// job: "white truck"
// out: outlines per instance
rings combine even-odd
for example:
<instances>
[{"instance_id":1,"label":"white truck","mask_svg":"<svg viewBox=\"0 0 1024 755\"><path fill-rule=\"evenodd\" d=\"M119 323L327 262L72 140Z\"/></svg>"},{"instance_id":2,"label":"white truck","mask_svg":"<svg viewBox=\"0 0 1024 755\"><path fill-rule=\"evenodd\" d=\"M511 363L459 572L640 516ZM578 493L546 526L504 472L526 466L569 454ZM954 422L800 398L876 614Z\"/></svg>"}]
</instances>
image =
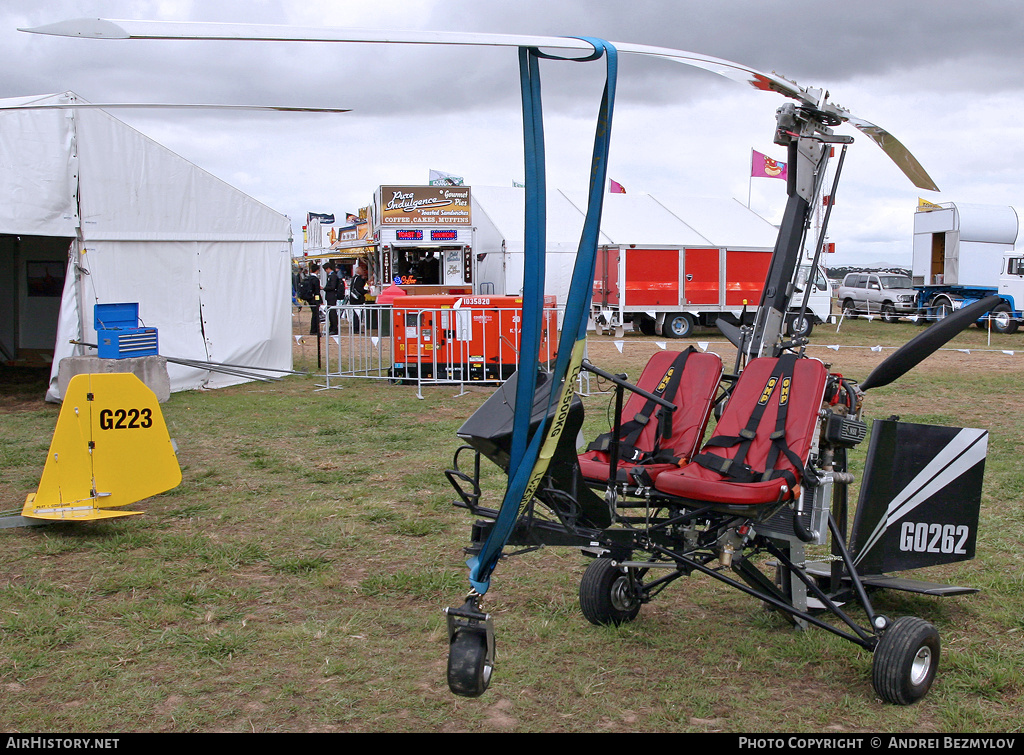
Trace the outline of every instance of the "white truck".
<instances>
[{"instance_id":1,"label":"white truck","mask_svg":"<svg viewBox=\"0 0 1024 755\"><path fill-rule=\"evenodd\" d=\"M1024 251L1015 251L1014 246L1019 230L1019 219L1014 207L949 203L939 205L927 204L918 207L914 217L913 283L918 295L918 307L927 317L940 319L952 311L990 295L999 295L1003 300L992 312L992 328L1003 333L1014 333L1024 319Z\"/></svg>"},{"instance_id":2,"label":"white truck","mask_svg":"<svg viewBox=\"0 0 1024 755\"><path fill-rule=\"evenodd\" d=\"M607 245L599 247L593 293L593 317L600 327L612 329L631 321L635 329L645 334L677 338L689 337L696 326L713 326L719 318L735 324L752 322L761 296L772 254L771 249L712 247L643 247L632 245ZM785 320L789 335L809 335L815 324L828 321L831 313L831 295L829 283L821 267L810 275L810 264L805 263L799 270L792 309ZM811 290L804 319L799 317L802 293L809 283Z\"/></svg>"}]
</instances>

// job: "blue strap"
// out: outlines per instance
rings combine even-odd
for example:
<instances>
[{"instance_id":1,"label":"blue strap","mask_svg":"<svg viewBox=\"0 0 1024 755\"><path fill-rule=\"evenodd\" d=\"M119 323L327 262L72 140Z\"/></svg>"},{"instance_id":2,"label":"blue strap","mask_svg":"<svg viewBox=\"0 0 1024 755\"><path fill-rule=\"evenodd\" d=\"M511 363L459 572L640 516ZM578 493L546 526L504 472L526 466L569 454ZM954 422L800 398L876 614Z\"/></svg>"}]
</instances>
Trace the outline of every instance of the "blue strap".
<instances>
[{"instance_id":1,"label":"blue strap","mask_svg":"<svg viewBox=\"0 0 1024 755\"><path fill-rule=\"evenodd\" d=\"M546 186L539 65L538 58L589 61L606 56L607 74L594 143L587 211L568 294L556 361L551 378L554 382L548 408L559 398L561 386L572 368L570 361L578 342L585 340L599 237L617 73L617 50L604 40L580 37L594 46L594 54L580 58L557 58L533 48L520 48L520 67L523 104L526 181L523 311L521 327L520 364L506 492L494 524L478 555L468 560L471 586L482 595L489 589L490 578L524 505L532 498L538 477L538 457L546 434L543 422L529 438L529 427L536 386L537 359L543 320L546 241Z\"/></svg>"}]
</instances>

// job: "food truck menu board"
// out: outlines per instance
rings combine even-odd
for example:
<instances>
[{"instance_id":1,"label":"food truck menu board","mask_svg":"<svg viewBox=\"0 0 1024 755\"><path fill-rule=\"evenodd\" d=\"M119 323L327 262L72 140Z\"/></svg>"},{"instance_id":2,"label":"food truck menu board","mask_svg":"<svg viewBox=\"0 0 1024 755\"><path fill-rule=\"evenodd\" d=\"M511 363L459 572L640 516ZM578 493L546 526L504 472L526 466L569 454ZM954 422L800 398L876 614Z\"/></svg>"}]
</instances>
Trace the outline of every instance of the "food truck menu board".
<instances>
[{"instance_id":1,"label":"food truck menu board","mask_svg":"<svg viewBox=\"0 0 1024 755\"><path fill-rule=\"evenodd\" d=\"M381 186L379 201L379 221L381 226L419 226L458 225L470 226L472 222L471 211L471 188L451 186Z\"/></svg>"}]
</instances>

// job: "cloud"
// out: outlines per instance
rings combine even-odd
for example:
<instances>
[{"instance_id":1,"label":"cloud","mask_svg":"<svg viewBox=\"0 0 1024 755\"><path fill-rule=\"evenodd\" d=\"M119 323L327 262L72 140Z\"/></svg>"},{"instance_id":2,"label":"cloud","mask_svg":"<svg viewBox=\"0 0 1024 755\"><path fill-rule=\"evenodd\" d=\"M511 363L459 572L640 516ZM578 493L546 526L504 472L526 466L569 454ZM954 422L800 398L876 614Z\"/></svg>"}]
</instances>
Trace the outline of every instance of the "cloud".
<instances>
[{"instance_id":1,"label":"cloud","mask_svg":"<svg viewBox=\"0 0 1024 755\"><path fill-rule=\"evenodd\" d=\"M715 3L692 0L583 0L500 2L481 0L410 0L385 4L331 0L223 0L217 4L179 0L6 0L0 8L0 97L73 90L92 101L209 102L353 107L355 112L339 116L117 112L119 118L297 221L309 210L342 213L366 204L379 183L425 182L429 167L463 174L470 183L506 185L523 177L517 55L512 49L422 47L411 45L78 40L17 33L16 28L87 17L579 35L698 51L830 89L833 99L889 130L910 148L944 191L935 200L1024 205L1021 102L1024 17L1016 1L926 4L896 0L863 0L855 5L806 1L781 4L750 0ZM782 182L749 180L750 148L785 158L772 141L777 98L671 62L622 56L610 173L630 191L735 197L775 221L784 203ZM913 209L919 193L869 140L859 136L849 154L829 236L844 253L892 258L909 255ZM586 181L593 126L604 76L603 65L543 62L550 185L576 189Z\"/></svg>"}]
</instances>

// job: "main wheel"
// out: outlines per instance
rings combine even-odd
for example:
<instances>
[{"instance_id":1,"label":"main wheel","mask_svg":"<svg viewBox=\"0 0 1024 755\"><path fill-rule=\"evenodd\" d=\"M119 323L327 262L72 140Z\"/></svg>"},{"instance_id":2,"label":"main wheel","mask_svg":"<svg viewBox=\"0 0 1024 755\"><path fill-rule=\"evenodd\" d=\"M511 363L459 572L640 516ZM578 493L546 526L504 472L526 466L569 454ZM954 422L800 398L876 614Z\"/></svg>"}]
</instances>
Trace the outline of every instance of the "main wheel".
<instances>
[{"instance_id":1,"label":"main wheel","mask_svg":"<svg viewBox=\"0 0 1024 755\"><path fill-rule=\"evenodd\" d=\"M887 323L893 323L897 322L899 318L892 303L886 303L882 305L881 313L883 320Z\"/></svg>"},{"instance_id":2,"label":"main wheel","mask_svg":"<svg viewBox=\"0 0 1024 755\"><path fill-rule=\"evenodd\" d=\"M628 574L624 572L608 558L597 558L589 564L580 583L579 594L581 611L587 620L596 625L619 625L634 620L639 613L641 604L639 598L634 594L633 583Z\"/></svg>"},{"instance_id":3,"label":"main wheel","mask_svg":"<svg viewBox=\"0 0 1024 755\"><path fill-rule=\"evenodd\" d=\"M991 312L992 323L993 329L1000 333L1007 334L1012 334L1016 332L1018 328L1018 321L1011 317L1011 310L1010 305L1004 302L996 306Z\"/></svg>"},{"instance_id":4,"label":"main wheel","mask_svg":"<svg viewBox=\"0 0 1024 755\"><path fill-rule=\"evenodd\" d=\"M853 319L857 318L855 305L852 299L846 299L842 305L842 309L843 317L847 319Z\"/></svg>"},{"instance_id":5,"label":"main wheel","mask_svg":"<svg viewBox=\"0 0 1024 755\"><path fill-rule=\"evenodd\" d=\"M684 338L690 336L694 329L695 324L692 316L687 313L677 313L666 316L663 327L663 332L667 337L676 338Z\"/></svg>"},{"instance_id":6,"label":"main wheel","mask_svg":"<svg viewBox=\"0 0 1024 755\"><path fill-rule=\"evenodd\" d=\"M940 655L940 643L938 631L931 623L917 617L901 617L885 630L874 651L872 678L875 691L885 702L901 705L913 704L928 692L936 674Z\"/></svg>"},{"instance_id":7,"label":"main wheel","mask_svg":"<svg viewBox=\"0 0 1024 755\"><path fill-rule=\"evenodd\" d=\"M488 688L493 668L487 660L487 643L486 636L483 632L460 630L453 637L450 644L447 674L449 688L454 694L466 697L480 697Z\"/></svg>"}]
</instances>

